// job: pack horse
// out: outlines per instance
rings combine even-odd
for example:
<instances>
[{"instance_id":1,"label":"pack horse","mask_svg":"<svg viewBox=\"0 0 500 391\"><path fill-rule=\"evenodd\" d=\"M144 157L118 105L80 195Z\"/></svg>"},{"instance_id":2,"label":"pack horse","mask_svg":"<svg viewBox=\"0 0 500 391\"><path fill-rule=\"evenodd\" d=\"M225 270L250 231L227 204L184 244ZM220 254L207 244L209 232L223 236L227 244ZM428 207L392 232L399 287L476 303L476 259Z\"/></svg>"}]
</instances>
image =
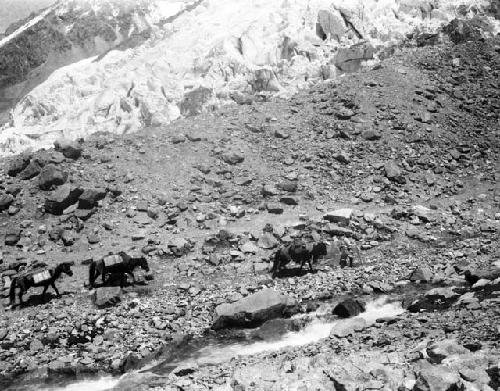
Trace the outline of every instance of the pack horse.
<instances>
[{"instance_id":1,"label":"pack horse","mask_svg":"<svg viewBox=\"0 0 500 391\"><path fill-rule=\"evenodd\" d=\"M120 286L123 287L125 280L125 275L127 274L131 276L135 285L135 277L133 272L136 267L140 267L147 272L149 272L149 267L146 258L142 256L140 257L131 257L122 251L117 254L110 254L96 261L92 261L89 267L89 287L92 288L95 286L95 281L101 275L103 286L106 282L106 276L109 274L121 274L122 277Z\"/></svg>"},{"instance_id":2,"label":"pack horse","mask_svg":"<svg viewBox=\"0 0 500 391\"><path fill-rule=\"evenodd\" d=\"M316 262L322 256L327 255L327 243L323 242L313 243L307 244L300 241L278 249L274 256L273 265L271 270L273 278L276 277L285 266L292 261L300 264L300 271L302 271L304 264L308 263L310 271L313 272L312 264Z\"/></svg>"},{"instance_id":3,"label":"pack horse","mask_svg":"<svg viewBox=\"0 0 500 391\"><path fill-rule=\"evenodd\" d=\"M63 262L53 268L32 271L23 273L16 276L12 279L9 294L11 307L15 302L16 289L19 288L18 295L20 305L23 304L22 296L27 292L29 288L43 286L44 288L42 294L42 300L45 300L45 295L49 286L51 286L59 298L61 296L55 284L55 281L60 278L63 273L72 276L73 274L71 267L74 263L70 262Z\"/></svg>"}]
</instances>

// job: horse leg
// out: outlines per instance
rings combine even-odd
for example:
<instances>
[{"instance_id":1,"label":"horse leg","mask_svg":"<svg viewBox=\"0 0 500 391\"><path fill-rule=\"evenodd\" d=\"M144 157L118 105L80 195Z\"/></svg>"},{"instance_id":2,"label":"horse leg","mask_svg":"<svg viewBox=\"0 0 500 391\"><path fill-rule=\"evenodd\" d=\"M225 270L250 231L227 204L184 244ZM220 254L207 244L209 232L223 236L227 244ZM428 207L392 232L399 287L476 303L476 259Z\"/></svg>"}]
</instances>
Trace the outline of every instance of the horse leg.
<instances>
[{"instance_id":1,"label":"horse leg","mask_svg":"<svg viewBox=\"0 0 500 391\"><path fill-rule=\"evenodd\" d=\"M23 288L20 288L18 294L20 308L23 304L23 302L22 297L24 293L23 290Z\"/></svg>"},{"instance_id":2,"label":"horse leg","mask_svg":"<svg viewBox=\"0 0 500 391\"><path fill-rule=\"evenodd\" d=\"M312 256L308 259L308 263L310 271L311 272L313 272L312 262L313 260L313 256Z\"/></svg>"},{"instance_id":3,"label":"horse leg","mask_svg":"<svg viewBox=\"0 0 500 391\"><path fill-rule=\"evenodd\" d=\"M46 286L45 284L42 294L42 301L45 302L45 296L49 286L49 284L47 284Z\"/></svg>"},{"instance_id":4,"label":"horse leg","mask_svg":"<svg viewBox=\"0 0 500 391\"><path fill-rule=\"evenodd\" d=\"M51 282L51 285L53 289L56 293L57 296L60 297L61 297L61 296L57 288L56 289L55 281Z\"/></svg>"}]
</instances>

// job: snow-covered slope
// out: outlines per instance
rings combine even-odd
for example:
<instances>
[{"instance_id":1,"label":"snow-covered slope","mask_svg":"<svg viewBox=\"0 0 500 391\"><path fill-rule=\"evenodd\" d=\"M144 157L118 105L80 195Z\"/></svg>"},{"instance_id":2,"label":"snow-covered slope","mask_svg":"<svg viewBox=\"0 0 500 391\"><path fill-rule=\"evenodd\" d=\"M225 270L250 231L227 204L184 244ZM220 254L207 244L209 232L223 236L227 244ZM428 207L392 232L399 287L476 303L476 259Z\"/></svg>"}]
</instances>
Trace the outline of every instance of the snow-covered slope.
<instances>
[{"instance_id":1,"label":"snow-covered slope","mask_svg":"<svg viewBox=\"0 0 500 391\"><path fill-rule=\"evenodd\" d=\"M82 137L97 131L124 133L134 131L144 126L158 126L168 123L183 114L193 114L205 108L241 99L247 93L271 93L286 95L321 78L335 77L338 72L355 68L361 61L373 58L373 47L400 42L409 31L431 31L460 14L478 12L489 4L488 0L219 0L178 1L148 0L127 2L115 0L72 0L59 3L49 14L61 21L73 15L72 24L65 23L65 31L57 30L65 37L71 30L72 50L78 37L93 37L94 56L75 56L76 61L56 69L46 80L27 93L12 110L9 124L0 131L0 154L5 155L19 152L29 147L37 148L50 146L55 139L62 136L71 138ZM114 39L105 40L73 16L93 15L97 26L103 27L102 19L115 32ZM147 38L132 45L119 45L125 41L123 20L127 21L127 37L134 31L147 31ZM3 48L23 35L22 30L0 42L0 57ZM35 25L48 22L46 14ZM81 47L88 47L88 43L82 42Z\"/></svg>"}]
</instances>

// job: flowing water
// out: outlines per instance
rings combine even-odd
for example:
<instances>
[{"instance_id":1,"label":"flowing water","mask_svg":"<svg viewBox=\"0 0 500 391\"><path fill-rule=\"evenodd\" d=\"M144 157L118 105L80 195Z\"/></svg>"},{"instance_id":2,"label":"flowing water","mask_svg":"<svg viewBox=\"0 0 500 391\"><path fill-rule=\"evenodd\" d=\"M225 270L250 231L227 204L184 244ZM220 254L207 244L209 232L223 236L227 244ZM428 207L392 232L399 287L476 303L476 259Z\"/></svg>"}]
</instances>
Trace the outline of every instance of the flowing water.
<instances>
[{"instance_id":1,"label":"flowing water","mask_svg":"<svg viewBox=\"0 0 500 391\"><path fill-rule=\"evenodd\" d=\"M305 326L295 331L287 331L268 340L255 341L250 339L238 342L199 340L182 348L183 350L172 357L149 366L141 371L151 371L158 374L168 374L177 366L195 363L199 365L214 364L228 361L235 357L252 355L260 353L280 350L284 348L301 346L314 343L328 337L333 327L339 323L345 321L331 316L331 306L325 305L313 314L295 316L292 321L304 322ZM367 303L365 312L357 316L364 319L368 325L375 323L377 319L397 316L404 312L400 301L395 301L385 296ZM111 389L119 383L119 378L106 377L102 379L81 381L61 387L44 388L46 391L102 391Z\"/></svg>"}]
</instances>

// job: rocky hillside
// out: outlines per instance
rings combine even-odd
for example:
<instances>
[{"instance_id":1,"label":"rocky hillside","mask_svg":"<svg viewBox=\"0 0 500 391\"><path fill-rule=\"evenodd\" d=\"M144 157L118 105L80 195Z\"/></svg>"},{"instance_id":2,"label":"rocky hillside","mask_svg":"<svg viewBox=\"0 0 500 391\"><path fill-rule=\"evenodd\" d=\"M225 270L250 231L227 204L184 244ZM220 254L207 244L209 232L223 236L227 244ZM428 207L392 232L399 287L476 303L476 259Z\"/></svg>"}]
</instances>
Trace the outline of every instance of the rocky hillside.
<instances>
[{"instance_id":1,"label":"rocky hillside","mask_svg":"<svg viewBox=\"0 0 500 391\"><path fill-rule=\"evenodd\" d=\"M0 369L2 385L14 389L37 389L37 384L104 374L122 374L158 358L165 359L191 338L211 338L219 327L240 324L242 316L220 322L220 314L253 302L257 293L265 303L278 303L279 312L271 305L243 326L254 326L273 317L311 313L323 302L350 295L366 302L383 293L404 298L405 313L368 324L354 320L315 344L235 359L208 367L192 365L161 374L150 372L129 375L116 389L264 390L275 389L333 390L362 389L393 390L496 390L499 386L498 352L499 348L500 130L500 38L485 38L474 22L455 20L438 35L419 35L381 61L337 80L321 82L287 100L247 98L233 106L125 135L98 133L79 141L60 141L54 148L3 158L0 176L0 209L2 300L0 319ZM87 288L89 261L122 250L147 257L151 271L136 270L136 285ZM63 297L49 296L42 302L39 288L26 293L26 307L9 306L9 287L14 276L63 262L72 260L74 273L56 282ZM272 280L269 273L271 256L278 247L297 239L328 242L328 253L309 274L292 268ZM353 265L340 264L340 242L348 242L354 254ZM241 338L240 332L229 329L228 338ZM273 323L262 326L273 330Z\"/></svg>"},{"instance_id":2,"label":"rocky hillside","mask_svg":"<svg viewBox=\"0 0 500 391\"><path fill-rule=\"evenodd\" d=\"M55 5L29 21L0 42L0 97L4 103L4 120L9 123L0 132L0 154L5 155L50 146L55 139L62 136L73 139L100 131L124 134L149 126L161 127L177 118L216 108L225 103L246 100L250 94L287 96L322 79L334 79L338 74L356 70L363 64L375 61L412 34L432 33L456 17L475 18L478 24L490 24L490 34L495 33L496 25L489 16L491 5L490 0L390 1L315 0L307 2L296 0L283 2L216 0L175 2L164 0L143 0L139 2L68 0ZM10 114L5 110L17 103Z\"/></svg>"}]
</instances>

